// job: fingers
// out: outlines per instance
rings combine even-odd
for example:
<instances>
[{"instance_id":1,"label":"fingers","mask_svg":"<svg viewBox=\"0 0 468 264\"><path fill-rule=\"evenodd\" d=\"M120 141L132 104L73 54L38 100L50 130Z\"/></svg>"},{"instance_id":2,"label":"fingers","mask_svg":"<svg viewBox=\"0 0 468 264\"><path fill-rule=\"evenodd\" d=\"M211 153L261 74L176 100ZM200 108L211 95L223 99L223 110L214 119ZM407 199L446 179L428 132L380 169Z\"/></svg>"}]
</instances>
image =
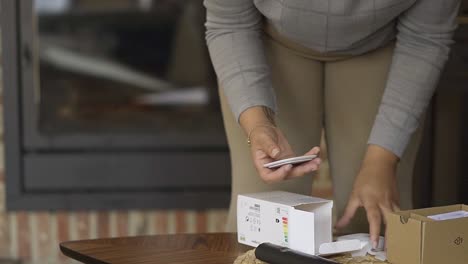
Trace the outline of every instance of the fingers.
<instances>
[{"instance_id":1,"label":"fingers","mask_svg":"<svg viewBox=\"0 0 468 264\"><path fill-rule=\"evenodd\" d=\"M293 167L290 174L288 175L288 179L293 178L304 176L305 174L318 170L319 166L316 162L311 161L304 164Z\"/></svg>"},{"instance_id":2,"label":"fingers","mask_svg":"<svg viewBox=\"0 0 468 264\"><path fill-rule=\"evenodd\" d=\"M275 182L279 181L303 176L308 173L318 170L321 162L321 158L316 158L306 163L300 165L290 166L283 166L277 169L272 169L264 168L263 165L270 162L275 160L271 155L267 155L264 150L257 150L258 154L256 154L255 165L261 176L264 181L269 182ZM316 155L320 152L320 148L315 147L304 155ZM268 139L261 141L266 146L270 146L270 147L260 147L266 149L271 149L271 143Z\"/></svg>"},{"instance_id":3,"label":"fingers","mask_svg":"<svg viewBox=\"0 0 468 264\"><path fill-rule=\"evenodd\" d=\"M309 155L317 155L317 158L316 158L309 162L305 164L304 165L312 163L316 164L317 166L321 164L321 159L318 157L320 152L320 148L318 147L313 147L311 150L304 154L304 156Z\"/></svg>"},{"instance_id":4,"label":"fingers","mask_svg":"<svg viewBox=\"0 0 468 264\"><path fill-rule=\"evenodd\" d=\"M260 176L265 182L270 183L280 181L285 179L291 170L293 166L284 166L276 170L273 170L263 167L264 164L274 161L275 157L280 156L280 148L277 143L276 135L266 132L257 136L255 144L253 148L252 147L254 164Z\"/></svg>"},{"instance_id":5,"label":"fingers","mask_svg":"<svg viewBox=\"0 0 468 264\"><path fill-rule=\"evenodd\" d=\"M370 237L373 248L377 248L378 247L378 243L379 241L382 218L381 212L379 208L376 204L371 204L373 205L369 205L365 206L367 217L369 223Z\"/></svg>"},{"instance_id":6,"label":"fingers","mask_svg":"<svg viewBox=\"0 0 468 264\"><path fill-rule=\"evenodd\" d=\"M266 182L270 183L292 178L304 176L306 174L318 170L321 162L321 158L316 158L304 164L292 166L293 165L283 166L277 169L273 169L263 168L264 164L280 159L296 156L292 150L284 137L280 132L282 131L264 130L263 133L257 132L252 150L254 157L254 164L262 179ZM307 155L318 155L320 151L320 147L315 147L305 154Z\"/></svg>"},{"instance_id":7,"label":"fingers","mask_svg":"<svg viewBox=\"0 0 468 264\"><path fill-rule=\"evenodd\" d=\"M268 169L263 167L264 164L272 161L272 159L266 155L263 151L259 150L255 153L254 163L259 173L261 178L267 183L271 183L276 182L283 180L287 177L290 172L292 168L292 165L286 165L279 168L275 170Z\"/></svg>"},{"instance_id":8,"label":"fingers","mask_svg":"<svg viewBox=\"0 0 468 264\"><path fill-rule=\"evenodd\" d=\"M377 248L379 246L379 242L382 220L383 222L383 215L386 215L392 211L392 207L386 206L380 206L374 202L364 206L366 211L366 215L369 223L369 228L370 238L373 248ZM351 198L347 206L343 215L336 225L337 228L342 228L348 225L354 216L357 210L361 205L358 198Z\"/></svg>"},{"instance_id":9,"label":"fingers","mask_svg":"<svg viewBox=\"0 0 468 264\"><path fill-rule=\"evenodd\" d=\"M318 155L320 151L320 148L318 147L313 147L311 150L304 154L305 155Z\"/></svg>"},{"instance_id":10,"label":"fingers","mask_svg":"<svg viewBox=\"0 0 468 264\"><path fill-rule=\"evenodd\" d=\"M317 158L316 158L309 162L303 165L307 165L314 164L318 167L314 170L317 170L322 161L319 157L318 158L320 152L320 148L318 147L313 147L310 151L304 154L305 155L317 155Z\"/></svg>"},{"instance_id":11,"label":"fingers","mask_svg":"<svg viewBox=\"0 0 468 264\"><path fill-rule=\"evenodd\" d=\"M360 207L360 203L358 199L356 198L351 198L345 210L343 215L336 225L337 228L342 228L348 225L354 216L356 212L356 210Z\"/></svg>"},{"instance_id":12,"label":"fingers","mask_svg":"<svg viewBox=\"0 0 468 264\"><path fill-rule=\"evenodd\" d=\"M274 159L280 156L281 149L279 147L276 139L270 135L265 133L261 136L260 136L258 140L258 144L257 148L258 148L263 151L270 157Z\"/></svg>"},{"instance_id":13,"label":"fingers","mask_svg":"<svg viewBox=\"0 0 468 264\"><path fill-rule=\"evenodd\" d=\"M266 182L274 182L282 180L290 179L303 176L308 173L318 170L319 166L316 162L309 162L305 164L297 166L294 166L290 164L282 166L276 169L269 169L264 167L264 163L265 164L273 160L264 154L264 158L255 159L255 165L261 176Z\"/></svg>"},{"instance_id":14,"label":"fingers","mask_svg":"<svg viewBox=\"0 0 468 264\"><path fill-rule=\"evenodd\" d=\"M394 211L393 207L393 203L390 201L388 201L381 204L379 204L379 208L382 213L383 217L383 221L386 226L387 223L387 219L389 214Z\"/></svg>"},{"instance_id":15,"label":"fingers","mask_svg":"<svg viewBox=\"0 0 468 264\"><path fill-rule=\"evenodd\" d=\"M288 164L288 165L283 166L280 168L269 173L267 173L265 178L264 179L267 183L271 183L281 181L286 179L292 168L292 165Z\"/></svg>"},{"instance_id":16,"label":"fingers","mask_svg":"<svg viewBox=\"0 0 468 264\"><path fill-rule=\"evenodd\" d=\"M283 166L276 170L271 171L264 173L266 174L261 175L261 178L267 183L272 183L281 181L286 179L291 170L292 166L293 165L288 164L288 165Z\"/></svg>"},{"instance_id":17,"label":"fingers","mask_svg":"<svg viewBox=\"0 0 468 264\"><path fill-rule=\"evenodd\" d=\"M321 163L321 159L317 157L317 158L314 159L306 163L299 165L294 166L288 178L293 178L300 177L308 173L315 171L319 169ZM318 155L320 151L320 147L314 147L308 152L303 155Z\"/></svg>"}]
</instances>

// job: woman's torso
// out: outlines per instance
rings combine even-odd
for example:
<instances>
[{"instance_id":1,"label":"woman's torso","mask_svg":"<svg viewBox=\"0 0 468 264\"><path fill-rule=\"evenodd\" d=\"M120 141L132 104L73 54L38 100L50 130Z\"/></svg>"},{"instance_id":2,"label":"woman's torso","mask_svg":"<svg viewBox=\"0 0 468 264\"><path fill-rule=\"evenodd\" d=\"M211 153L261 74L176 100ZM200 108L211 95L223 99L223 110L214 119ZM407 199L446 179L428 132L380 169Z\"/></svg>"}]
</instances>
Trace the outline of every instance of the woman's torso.
<instances>
[{"instance_id":1,"label":"woman's torso","mask_svg":"<svg viewBox=\"0 0 468 264\"><path fill-rule=\"evenodd\" d=\"M260 11L279 33L288 38L307 47L322 53L330 52L335 53L358 54L383 46L394 38L396 31L395 26L397 17L418 0L254 0L255 6Z\"/></svg>"}]
</instances>

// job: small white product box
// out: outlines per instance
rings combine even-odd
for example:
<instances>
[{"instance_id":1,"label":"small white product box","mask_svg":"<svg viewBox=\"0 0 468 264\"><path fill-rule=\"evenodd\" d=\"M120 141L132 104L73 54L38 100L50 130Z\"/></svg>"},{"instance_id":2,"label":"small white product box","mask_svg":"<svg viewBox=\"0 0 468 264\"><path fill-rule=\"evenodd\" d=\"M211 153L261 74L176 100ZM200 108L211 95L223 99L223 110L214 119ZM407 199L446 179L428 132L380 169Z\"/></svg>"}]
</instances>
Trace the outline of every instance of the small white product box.
<instances>
[{"instance_id":1,"label":"small white product box","mask_svg":"<svg viewBox=\"0 0 468 264\"><path fill-rule=\"evenodd\" d=\"M332 213L333 201L281 191L259 193L238 195L237 216L238 242L244 244L255 247L262 243L267 242L286 247L309 254L318 255L320 244L332 242Z\"/></svg>"}]
</instances>

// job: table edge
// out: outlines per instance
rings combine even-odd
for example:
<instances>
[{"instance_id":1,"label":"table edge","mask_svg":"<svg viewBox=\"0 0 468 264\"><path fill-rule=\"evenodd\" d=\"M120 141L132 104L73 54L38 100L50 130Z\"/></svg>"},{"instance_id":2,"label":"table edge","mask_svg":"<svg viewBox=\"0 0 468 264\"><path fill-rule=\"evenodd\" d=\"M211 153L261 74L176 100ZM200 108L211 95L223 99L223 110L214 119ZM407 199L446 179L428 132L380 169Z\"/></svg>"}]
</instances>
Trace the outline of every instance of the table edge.
<instances>
[{"instance_id":1,"label":"table edge","mask_svg":"<svg viewBox=\"0 0 468 264\"><path fill-rule=\"evenodd\" d=\"M171 236L188 235L192 236L203 235L210 235L208 236L217 235L230 235L236 237L237 237L237 233L235 232L217 232L209 233L211 232L207 232L203 233L184 233L166 234L146 235L125 236L113 237L107 237L90 239L72 240L63 241L59 242L60 247L64 246L64 247L69 243L85 242L89 242L101 240L106 239L111 240L115 239L130 238L142 238L146 237L163 236Z\"/></svg>"},{"instance_id":2,"label":"table edge","mask_svg":"<svg viewBox=\"0 0 468 264\"><path fill-rule=\"evenodd\" d=\"M64 246L63 243L60 243L59 247L61 252L63 254L71 259L81 262L85 264L109 264L111 263L104 262L102 261L80 253L70 249Z\"/></svg>"},{"instance_id":3,"label":"table edge","mask_svg":"<svg viewBox=\"0 0 468 264\"><path fill-rule=\"evenodd\" d=\"M127 238L150 237L156 235L145 235L143 236L131 236L121 237L90 239L78 240L64 241L59 243L59 247L61 252L66 256L74 260L81 262L85 264L110 264L112 263L105 262L94 258L87 255L82 254L65 246L70 243L84 242L89 241L87 242L96 241L102 239L112 239ZM181 234L162 234L158 236L187 235L229 235L236 236L237 233L231 232L217 232L215 233L203 233Z\"/></svg>"}]
</instances>

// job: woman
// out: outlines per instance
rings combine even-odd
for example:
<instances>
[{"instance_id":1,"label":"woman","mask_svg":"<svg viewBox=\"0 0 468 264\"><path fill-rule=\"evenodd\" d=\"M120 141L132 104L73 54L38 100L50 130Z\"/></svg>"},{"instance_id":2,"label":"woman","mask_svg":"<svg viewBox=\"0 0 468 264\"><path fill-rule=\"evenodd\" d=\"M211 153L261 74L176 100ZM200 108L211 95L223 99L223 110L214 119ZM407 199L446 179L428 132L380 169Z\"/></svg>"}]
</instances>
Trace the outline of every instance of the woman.
<instances>
[{"instance_id":1,"label":"woman","mask_svg":"<svg viewBox=\"0 0 468 264\"><path fill-rule=\"evenodd\" d=\"M223 114L231 153L233 185L231 207L228 226L230 230L235 230L236 195L241 193L280 189L310 195L311 176L302 177L318 169L320 163L319 159L294 167L287 165L275 170L263 168L263 164L280 159L298 154L318 154L319 148L306 149L318 145L323 124L329 151L331 173L333 177L336 208L341 217L337 224L338 229L349 225L359 207L364 207L369 225L372 243L376 248L381 226L387 213L401 207L411 207L411 176L421 133L418 129L448 55L453 33L456 27L456 17L459 5L459 0L210 0L204 0L207 11L207 41L213 63L219 79ZM350 229L355 232L360 229L356 224Z\"/></svg>"}]
</instances>

